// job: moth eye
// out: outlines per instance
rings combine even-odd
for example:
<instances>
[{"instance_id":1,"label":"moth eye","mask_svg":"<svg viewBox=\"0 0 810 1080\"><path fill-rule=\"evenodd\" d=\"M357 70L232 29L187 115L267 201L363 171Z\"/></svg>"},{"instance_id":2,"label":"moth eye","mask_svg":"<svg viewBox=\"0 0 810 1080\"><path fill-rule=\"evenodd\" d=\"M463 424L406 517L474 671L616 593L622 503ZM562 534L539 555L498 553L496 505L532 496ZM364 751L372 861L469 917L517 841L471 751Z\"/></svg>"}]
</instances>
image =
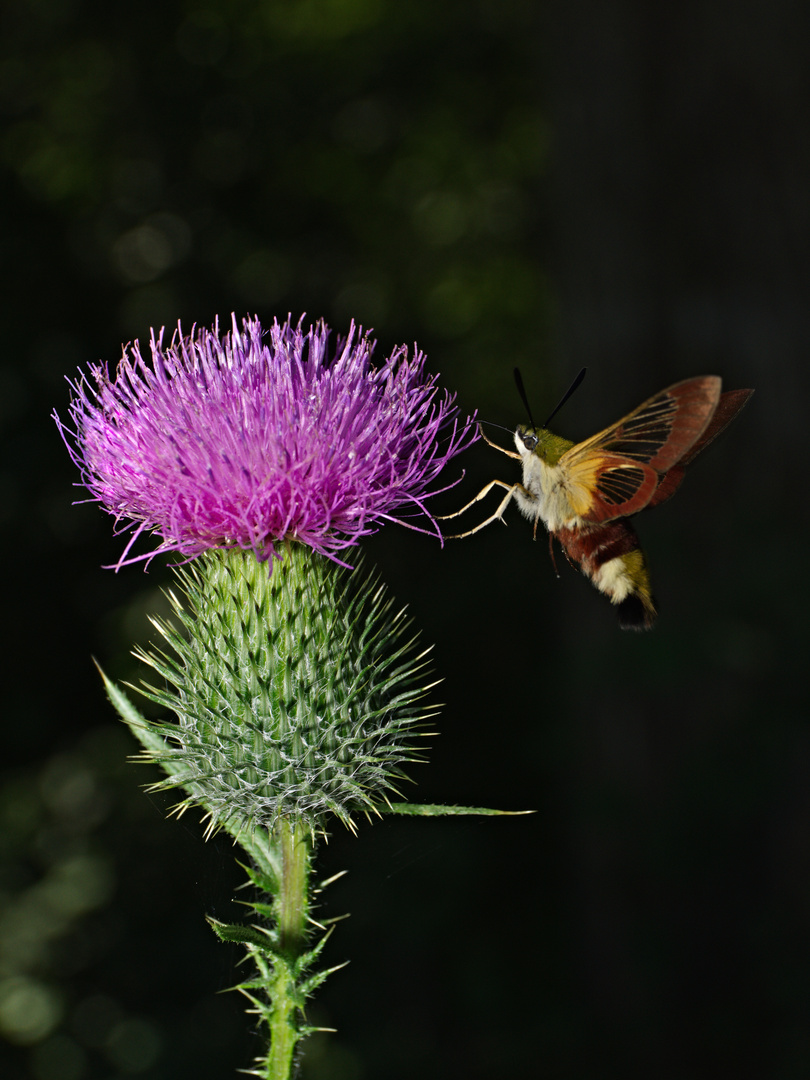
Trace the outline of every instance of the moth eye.
<instances>
[{"instance_id":1,"label":"moth eye","mask_svg":"<svg viewBox=\"0 0 810 1080\"><path fill-rule=\"evenodd\" d=\"M526 435L522 435L521 438L525 447L529 450L533 450L537 445L538 441L537 436L531 433L527 433Z\"/></svg>"}]
</instances>

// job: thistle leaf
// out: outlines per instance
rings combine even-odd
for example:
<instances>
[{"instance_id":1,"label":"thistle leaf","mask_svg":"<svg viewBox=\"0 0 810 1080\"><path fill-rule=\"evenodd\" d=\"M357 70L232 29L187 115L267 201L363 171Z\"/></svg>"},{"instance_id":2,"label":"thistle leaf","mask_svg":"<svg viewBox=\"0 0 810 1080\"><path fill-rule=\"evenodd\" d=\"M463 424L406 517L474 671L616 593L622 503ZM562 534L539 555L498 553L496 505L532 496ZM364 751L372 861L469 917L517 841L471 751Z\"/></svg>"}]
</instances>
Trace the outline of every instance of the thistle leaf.
<instances>
[{"instance_id":1,"label":"thistle leaf","mask_svg":"<svg viewBox=\"0 0 810 1080\"><path fill-rule=\"evenodd\" d=\"M377 807L379 812L393 814L411 816L457 816L468 815L491 816L515 816L536 813L532 810L511 811L488 808L459 806L447 806L436 804L388 803Z\"/></svg>"},{"instance_id":2,"label":"thistle leaf","mask_svg":"<svg viewBox=\"0 0 810 1080\"><path fill-rule=\"evenodd\" d=\"M249 945L265 953L272 954L274 942L272 933L255 927L223 923L207 915L208 922L221 941Z\"/></svg>"}]
</instances>

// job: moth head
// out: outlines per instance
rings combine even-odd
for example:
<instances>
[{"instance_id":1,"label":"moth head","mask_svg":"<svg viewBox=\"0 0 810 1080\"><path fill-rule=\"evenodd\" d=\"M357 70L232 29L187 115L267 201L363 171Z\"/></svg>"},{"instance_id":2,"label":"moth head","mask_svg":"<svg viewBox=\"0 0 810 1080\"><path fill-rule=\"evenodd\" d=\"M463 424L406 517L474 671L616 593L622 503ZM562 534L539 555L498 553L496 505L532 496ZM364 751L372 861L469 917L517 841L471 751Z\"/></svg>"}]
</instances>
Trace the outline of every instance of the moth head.
<instances>
[{"instance_id":1,"label":"moth head","mask_svg":"<svg viewBox=\"0 0 810 1080\"><path fill-rule=\"evenodd\" d=\"M556 465L560 458L574 443L554 434L547 429L522 424L517 426L514 437L516 447L524 462L532 458L538 458L548 465Z\"/></svg>"},{"instance_id":2,"label":"moth head","mask_svg":"<svg viewBox=\"0 0 810 1080\"><path fill-rule=\"evenodd\" d=\"M538 436L538 429L529 425L519 424L515 432L514 439L517 450L524 457L530 456L536 450L539 441Z\"/></svg>"}]
</instances>

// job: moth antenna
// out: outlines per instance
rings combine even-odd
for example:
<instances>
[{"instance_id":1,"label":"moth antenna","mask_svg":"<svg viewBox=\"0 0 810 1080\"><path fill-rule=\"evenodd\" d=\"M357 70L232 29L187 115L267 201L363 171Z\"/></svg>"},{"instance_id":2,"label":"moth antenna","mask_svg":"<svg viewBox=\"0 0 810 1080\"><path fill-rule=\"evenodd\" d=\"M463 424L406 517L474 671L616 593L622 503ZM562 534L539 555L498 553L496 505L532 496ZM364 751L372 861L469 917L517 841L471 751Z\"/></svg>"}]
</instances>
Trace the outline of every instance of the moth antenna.
<instances>
[{"instance_id":1,"label":"moth antenna","mask_svg":"<svg viewBox=\"0 0 810 1080\"><path fill-rule=\"evenodd\" d=\"M521 374L518 368L515 366L513 373L518 392L526 409L532 428L536 428L532 415L524 385Z\"/></svg>"},{"instance_id":2,"label":"moth antenna","mask_svg":"<svg viewBox=\"0 0 810 1080\"><path fill-rule=\"evenodd\" d=\"M550 422L576 390L582 382L586 374L587 369L583 367L573 381L563 396L545 422L544 427L547 428Z\"/></svg>"}]
</instances>

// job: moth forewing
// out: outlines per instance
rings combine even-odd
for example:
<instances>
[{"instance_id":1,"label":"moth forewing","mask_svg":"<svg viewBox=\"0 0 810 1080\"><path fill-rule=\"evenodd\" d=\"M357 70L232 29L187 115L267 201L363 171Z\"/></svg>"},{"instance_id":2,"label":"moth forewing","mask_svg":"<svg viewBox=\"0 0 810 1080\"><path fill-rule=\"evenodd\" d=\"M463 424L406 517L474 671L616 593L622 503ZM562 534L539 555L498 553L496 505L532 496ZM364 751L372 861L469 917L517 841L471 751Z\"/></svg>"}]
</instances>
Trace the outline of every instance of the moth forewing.
<instances>
[{"instance_id":1,"label":"moth forewing","mask_svg":"<svg viewBox=\"0 0 810 1080\"><path fill-rule=\"evenodd\" d=\"M585 456L595 452L607 452L645 463L660 473L664 473L675 464L698 442L709 425L720 400L722 382L717 376L702 376L676 383L648 399L614 424L572 448L571 456Z\"/></svg>"}]
</instances>

